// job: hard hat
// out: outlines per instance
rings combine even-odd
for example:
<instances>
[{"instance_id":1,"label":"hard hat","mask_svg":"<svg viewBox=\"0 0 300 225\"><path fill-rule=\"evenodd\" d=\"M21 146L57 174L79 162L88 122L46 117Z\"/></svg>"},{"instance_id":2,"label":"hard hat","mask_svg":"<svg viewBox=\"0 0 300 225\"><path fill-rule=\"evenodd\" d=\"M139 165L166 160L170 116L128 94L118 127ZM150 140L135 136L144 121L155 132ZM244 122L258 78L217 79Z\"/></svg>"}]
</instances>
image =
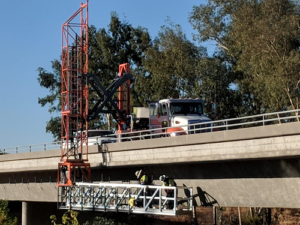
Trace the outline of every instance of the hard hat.
<instances>
[{"instance_id":1,"label":"hard hat","mask_svg":"<svg viewBox=\"0 0 300 225\"><path fill-rule=\"evenodd\" d=\"M136 171L135 174L138 179L141 175L142 173L142 170L138 170L140 171Z\"/></svg>"},{"instance_id":2,"label":"hard hat","mask_svg":"<svg viewBox=\"0 0 300 225\"><path fill-rule=\"evenodd\" d=\"M165 175L163 175L159 177L160 182L161 181L164 181L165 177Z\"/></svg>"}]
</instances>

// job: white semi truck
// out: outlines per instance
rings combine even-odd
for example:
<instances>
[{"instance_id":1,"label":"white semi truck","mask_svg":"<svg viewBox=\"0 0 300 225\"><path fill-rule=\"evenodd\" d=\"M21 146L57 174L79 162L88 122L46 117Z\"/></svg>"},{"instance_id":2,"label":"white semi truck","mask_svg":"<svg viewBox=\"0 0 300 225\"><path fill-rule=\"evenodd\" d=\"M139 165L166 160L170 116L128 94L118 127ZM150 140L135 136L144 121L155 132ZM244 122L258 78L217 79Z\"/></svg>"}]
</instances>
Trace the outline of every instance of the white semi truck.
<instances>
[{"instance_id":1,"label":"white semi truck","mask_svg":"<svg viewBox=\"0 0 300 225\"><path fill-rule=\"evenodd\" d=\"M131 130L152 129L158 129L153 132L160 133L165 131L172 136L180 135L186 133L195 133L206 132L211 131L211 123L203 123L211 121L203 112L203 100L199 99L163 99L156 102L150 103L150 107L135 107L133 110L131 126L133 129ZM203 129L199 130L199 128L204 128L207 127L207 129ZM163 129L167 127L170 129Z\"/></svg>"}]
</instances>

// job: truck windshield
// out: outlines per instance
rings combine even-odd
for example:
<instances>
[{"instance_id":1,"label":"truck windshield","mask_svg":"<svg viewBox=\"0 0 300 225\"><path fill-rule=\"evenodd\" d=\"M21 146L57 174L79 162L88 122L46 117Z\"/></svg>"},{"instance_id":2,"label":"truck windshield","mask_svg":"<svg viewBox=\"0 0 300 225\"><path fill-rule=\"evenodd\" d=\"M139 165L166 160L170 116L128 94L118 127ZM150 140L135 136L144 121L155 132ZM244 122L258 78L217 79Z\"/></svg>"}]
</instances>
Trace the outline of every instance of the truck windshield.
<instances>
[{"instance_id":1,"label":"truck windshield","mask_svg":"<svg viewBox=\"0 0 300 225\"><path fill-rule=\"evenodd\" d=\"M171 113L172 115L177 114L197 114L201 115L203 114L203 110L202 103L171 103L170 106Z\"/></svg>"}]
</instances>

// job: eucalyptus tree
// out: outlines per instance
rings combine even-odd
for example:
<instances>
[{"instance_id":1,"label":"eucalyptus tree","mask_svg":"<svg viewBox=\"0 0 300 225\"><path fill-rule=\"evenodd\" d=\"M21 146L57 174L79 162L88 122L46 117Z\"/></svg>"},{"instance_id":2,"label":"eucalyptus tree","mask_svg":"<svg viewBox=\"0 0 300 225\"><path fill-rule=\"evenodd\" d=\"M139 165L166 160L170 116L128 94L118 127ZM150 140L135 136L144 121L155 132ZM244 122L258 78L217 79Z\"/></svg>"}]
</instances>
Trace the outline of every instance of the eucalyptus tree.
<instances>
[{"instance_id":1,"label":"eucalyptus tree","mask_svg":"<svg viewBox=\"0 0 300 225\"><path fill-rule=\"evenodd\" d=\"M235 74L226 64L223 57L217 56L208 56L206 48L193 42L188 40L180 25L175 25L171 23L169 25L163 26L157 37L153 42L153 46L146 51L146 56L143 60L143 64L145 68L149 73L149 78L153 94L151 99L154 100L171 97L176 98L180 97L187 98L202 98L204 101L204 105L207 113L211 112L211 103L217 102L218 118L224 118L233 117L239 115L239 111L236 109L238 105L241 105L241 100L234 90L230 89L230 87L234 81Z\"/></svg>"},{"instance_id":2,"label":"eucalyptus tree","mask_svg":"<svg viewBox=\"0 0 300 225\"><path fill-rule=\"evenodd\" d=\"M180 25L171 24L168 26L163 26L158 35L153 42L153 46L147 49L145 53L145 57L143 60L143 64L148 73L151 78L151 86L153 93L152 100L154 100L171 97L175 98L182 97L193 97L195 94L193 89L195 85L198 70L197 65L199 60L207 56L206 49L202 47L198 47L193 43L187 39L186 35L184 34Z\"/></svg>"},{"instance_id":3,"label":"eucalyptus tree","mask_svg":"<svg viewBox=\"0 0 300 225\"><path fill-rule=\"evenodd\" d=\"M198 31L196 38L201 41L209 40L213 40L217 42L219 46L219 53L226 56L227 65L231 67L236 74L235 87L240 93L240 97L248 108L244 113L256 113L293 108L298 108L299 100L296 88L299 81L299 65L300 61L299 48L299 6L294 3L297 1L281 0L243 0L239 1L227 0L208 0L207 4L194 7L189 19L194 28Z\"/></svg>"}]
</instances>

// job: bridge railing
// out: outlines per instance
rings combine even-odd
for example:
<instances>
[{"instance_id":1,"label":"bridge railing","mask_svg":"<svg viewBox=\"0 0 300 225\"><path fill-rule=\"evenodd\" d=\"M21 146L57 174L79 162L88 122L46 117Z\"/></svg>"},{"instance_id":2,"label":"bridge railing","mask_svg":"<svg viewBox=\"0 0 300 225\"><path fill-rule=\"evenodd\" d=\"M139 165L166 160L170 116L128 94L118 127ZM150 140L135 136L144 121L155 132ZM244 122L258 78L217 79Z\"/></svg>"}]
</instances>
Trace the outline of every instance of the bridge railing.
<instances>
[{"instance_id":1,"label":"bridge railing","mask_svg":"<svg viewBox=\"0 0 300 225\"><path fill-rule=\"evenodd\" d=\"M264 126L268 125L286 123L295 122L299 121L299 113L300 109L296 109L298 110L293 110L277 112L261 114L252 116L247 116L243 117L212 121L196 123L185 125L179 125L176 127L181 127L185 131L172 131L171 134L166 132L169 127L159 128L147 130L143 130L125 133L122 133L118 138L119 141L131 141L148 139L157 138L168 137L172 136L172 132L176 136L175 134L186 135L198 133L214 132L219 131L237 129L259 126Z\"/></svg>"},{"instance_id":2,"label":"bridge railing","mask_svg":"<svg viewBox=\"0 0 300 225\"><path fill-rule=\"evenodd\" d=\"M61 143L60 141L56 142L44 143L36 144L21 146L17 146L0 149L0 155L11 154L15 154L27 152L46 151L58 149L60 149Z\"/></svg>"},{"instance_id":3,"label":"bridge railing","mask_svg":"<svg viewBox=\"0 0 300 225\"><path fill-rule=\"evenodd\" d=\"M198 133L214 132L227 130L247 128L251 127L294 122L299 122L300 112L299 114L300 109L296 109L298 110L293 110L269 113L261 114L257 115L234 118L190 124L184 126L182 125L177 127L182 127L185 131L175 131L170 134L166 132L167 129L172 127L156 128L157 129L142 130L117 134L118 138L114 135L105 137L106 140L103 140L103 137L93 137L94 142L89 140L89 145L100 145L111 141L114 142L132 141L149 139L169 137L177 134L182 135L182 134L187 135ZM54 142L12 147L0 149L0 155L39 151L45 151L57 149L60 149L61 143L59 140L58 142Z\"/></svg>"}]
</instances>

